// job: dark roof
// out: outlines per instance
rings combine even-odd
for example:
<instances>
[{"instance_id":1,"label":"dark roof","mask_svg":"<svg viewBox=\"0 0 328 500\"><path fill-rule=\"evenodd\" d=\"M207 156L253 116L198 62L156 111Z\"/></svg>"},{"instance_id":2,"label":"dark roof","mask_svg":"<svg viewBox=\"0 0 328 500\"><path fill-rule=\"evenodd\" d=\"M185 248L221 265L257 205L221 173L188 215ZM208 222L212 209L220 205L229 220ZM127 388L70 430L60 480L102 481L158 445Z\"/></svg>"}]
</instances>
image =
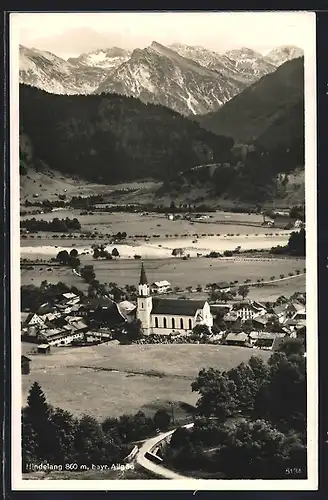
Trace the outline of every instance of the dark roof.
<instances>
[{"instance_id":1,"label":"dark roof","mask_svg":"<svg viewBox=\"0 0 328 500\"><path fill-rule=\"evenodd\" d=\"M24 355L21 356L21 361L29 361L30 363L31 359Z\"/></svg>"},{"instance_id":2,"label":"dark roof","mask_svg":"<svg viewBox=\"0 0 328 500\"><path fill-rule=\"evenodd\" d=\"M204 305L207 302L204 300L197 300L177 299L153 298L153 303L152 314L163 314L174 315L195 316L197 309L203 309Z\"/></svg>"},{"instance_id":3,"label":"dark roof","mask_svg":"<svg viewBox=\"0 0 328 500\"><path fill-rule=\"evenodd\" d=\"M143 263L142 262L140 277L139 284L141 285L148 284L148 282L146 274Z\"/></svg>"},{"instance_id":4,"label":"dark roof","mask_svg":"<svg viewBox=\"0 0 328 500\"><path fill-rule=\"evenodd\" d=\"M96 297L94 298L88 298L81 306L81 308L88 309L94 309L98 307L107 308L109 308L113 306L113 301L107 298L101 297Z\"/></svg>"}]
</instances>

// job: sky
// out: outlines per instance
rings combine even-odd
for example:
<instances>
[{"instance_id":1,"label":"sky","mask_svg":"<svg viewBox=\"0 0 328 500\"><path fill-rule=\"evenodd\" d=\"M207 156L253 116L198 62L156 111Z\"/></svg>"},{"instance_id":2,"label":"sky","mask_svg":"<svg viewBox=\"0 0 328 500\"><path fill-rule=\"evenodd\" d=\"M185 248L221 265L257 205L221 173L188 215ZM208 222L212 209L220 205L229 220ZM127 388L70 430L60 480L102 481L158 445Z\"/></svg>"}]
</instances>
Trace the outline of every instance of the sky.
<instances>
[{"instance_id":1,"label":"sky","mask_svg":"<svg viewBox=\"0 0 328 500\"><path fill-rule=\"evenodd\" d=\"M265 53L280 45L294 45L303 49L308 36L313 35L314 18L315 14L307 12L185 12L111 12L89 13L11 13L11 28L16 33L20 44L52 52L65 59L101 48L116 46L126 49L143 48L151 44L155 40L165 45L176 42L191 45L199 45L220 53L236 48L247 47Z\"/></svg>"}]
</instances>

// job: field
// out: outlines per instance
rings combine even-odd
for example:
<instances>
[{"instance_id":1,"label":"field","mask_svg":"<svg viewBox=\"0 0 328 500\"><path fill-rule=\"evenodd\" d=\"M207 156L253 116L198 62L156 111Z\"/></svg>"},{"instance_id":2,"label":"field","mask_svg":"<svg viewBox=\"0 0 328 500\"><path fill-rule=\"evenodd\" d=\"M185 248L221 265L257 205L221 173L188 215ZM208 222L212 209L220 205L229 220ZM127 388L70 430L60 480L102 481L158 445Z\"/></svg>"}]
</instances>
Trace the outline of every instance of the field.
<instances>
[{"instance_id":1,"label":"field","mask_svg":"<svg viewBox=\"0 0 328 500\"><path fill-rule=\"evenodd\" d=\"M242 284L247 278L255 282L259 279L270 280L274 275L277 280L281 274L287 277L289 272L303 271L305 264L305 259L278 258L272 259L229 259L207 259L203 258L186 260L172 258L162 259L148 259L145 265L148 278L150 282L168 280L171 284L172 288L177 287L184 289L189 286L196 288L199 284L203 287L209 283L224 281L231 282L237 280ZM128 260L113 259L109 261L103 260L95 260L89 255L80 257L82 265L89 263L94 265L96 276L101 282L113 282L122 287L126 285L137 285L140 274L140 261L132 259ZM71 286L75 286L85 291L88 286L83 280L69 269L64 267L39 266L35 265L33 270L21 269L21 285L32 284L39 286L44 279L51 283L64 282ZM290 279L276 282L261 288L252 288L249 297L253 299L270 300L281 295L291 295L296 291L305 291L305 276L295 276Z\"/></svg>"},{"instance_id":2,"label":"field","mask_svg":"<svg viewBox=\"0 0 328 500\"><path fill-rule=\"evenodd\" d=\"M159 407L170 408L170 403L192 405L197 402L197 394L191 392L191 383L203 367L225 370L247 361L254 354L266 360L270 356L268 352L239 347L200 345L141 345L122 346L109 344L94 347L76 348L54 348L50 355L28 354L31 358L31 374L22 376L22 404L25 404L29 389L34 381L38 381L52 405L61 407L77 415L88 413L102 420L108 416L118 416L124 413L134 413L140 409L151 416ZM23 344L23 353L29 353L33 348L33 344Z\"/></svg>"},{"instance_id":3,"label":"field","mask_svg":"<svg viewBox=\"0 0 328 500\"><path fill-rule=\"evenodd\" d=\"M164 214L153 214L143 215L139 213L114 213L96 212L92 215L80 215L81 210L71 209L61 209L49 213L39 214L32 214L36 220L51 220L55 217L62 218L78 218L81 224L81 231L92 231L96 230L100 233L104 234L125 231L128 236L143 235L151 236L158 234L164 237L167 234L171 236L185 234L224 234L229 233L252 234L257 233L261 234L278 232L278 230L272 229L261 225L263 221L262 216L257 214L237 214L226 212L218 212L204 214L207 218L200 221L195 220L191 221L180 219L172 221L167 218ZM24 215L21 220L30 219L32 215Z\"/></svg>"}]
</instances>

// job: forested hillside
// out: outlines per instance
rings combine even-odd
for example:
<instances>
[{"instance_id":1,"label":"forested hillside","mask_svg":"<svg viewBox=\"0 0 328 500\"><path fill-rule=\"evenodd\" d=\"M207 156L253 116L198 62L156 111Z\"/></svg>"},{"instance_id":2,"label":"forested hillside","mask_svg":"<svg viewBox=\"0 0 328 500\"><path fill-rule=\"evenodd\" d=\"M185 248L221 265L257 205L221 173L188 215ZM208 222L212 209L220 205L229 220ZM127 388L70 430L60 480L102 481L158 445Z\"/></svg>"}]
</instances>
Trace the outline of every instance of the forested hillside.
<instances>
[{"instance_id":1,"label":"forested hillside","mask_svg":"<svg viewBox=\"0 0 328 500\"><path fill-rule=\"evenodd\" d=\"M23 174L30 165L41 169L44 164L51 168L70 175L75 175L92 181L108 183L151 177L157 179L169 179L174 172L184 170L196 165L212 162L224 162L229 158L233 140L226 137L220 137L201 128L198 124L163 106L143 103L135 98L116 95L56 95L28 86L20 85L20 150L21 170Z\"/></svg>"},{"instance_id":2,"label":"forested hillside","mask_svg":"<svg viewBox=\"0 0 328 500\"><path fill-rule=\"evenodd\" d=\"M236 142L243 143L250 143L257 142L263 146L272 149L279 143L283 142L287 143L287 139L296 135L300 138L304 135L303 129L304 125L304 58L302 57L286 62L275 71L265 76L251 86L247 88L224 105L217 111L199 117L199 121L204 128L213 132L233 137Z\"/></svg>"}]
</instances>

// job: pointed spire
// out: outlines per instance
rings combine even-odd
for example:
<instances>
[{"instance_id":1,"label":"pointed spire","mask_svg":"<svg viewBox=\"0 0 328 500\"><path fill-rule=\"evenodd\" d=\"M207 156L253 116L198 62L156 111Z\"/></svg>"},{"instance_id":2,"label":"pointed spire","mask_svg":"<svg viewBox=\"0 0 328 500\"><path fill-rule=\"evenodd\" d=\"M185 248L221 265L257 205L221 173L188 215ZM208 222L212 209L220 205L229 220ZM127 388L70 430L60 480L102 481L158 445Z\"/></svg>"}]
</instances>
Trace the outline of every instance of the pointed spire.
<instances>
[{"instance_id":1,"label":"pointed spire","mask_svg":"<svg viewBox=\"0 0 328 500\"><path fill-rule=\"evenodd\" d=\"M141 285L148 284L148 282L146 274L143 263L142 264L141 268L140 279L139 284Z\"/></svg>"}]
</instances>

